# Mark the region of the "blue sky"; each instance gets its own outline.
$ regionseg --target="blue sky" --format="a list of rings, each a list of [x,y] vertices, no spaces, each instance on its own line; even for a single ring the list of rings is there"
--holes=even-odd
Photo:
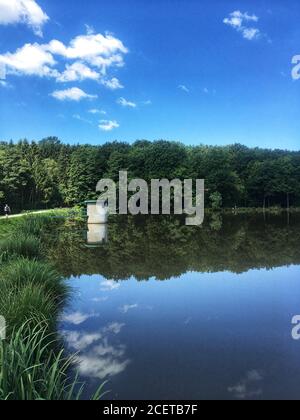
[[[292,58],[300,53],[300,6],[298,0],[259,0],[84,0],[0,0],[0,139],[5,140],[25,138],[38,140],[49,135],[59,136],[64,142],[100,144],[115,139],[131,142],[137,139],[158,139],[179,140],[186,144],[229,144],[238,142],[251,146],[278,148],[299,149],[300,121],[300,80],[292,76]]]

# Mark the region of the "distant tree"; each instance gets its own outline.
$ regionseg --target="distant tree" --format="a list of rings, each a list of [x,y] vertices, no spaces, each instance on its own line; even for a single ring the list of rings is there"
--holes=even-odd
[[[58,164],[56,160],[48,158],[36,161],[33,167],[34,179],[36,186],[36,192],[38,201],[47,206],[56,206],[60,204],[62,200],[61,199],[59,189],[59,176],[60,176]]]
[[[117,182],[119,178],[119,172],[124,170],[128,170],[129,163],[128,154],[123,152],[123,153],[119,151],[114,151],[110,156],[107,163],[107,170],[105,174],[105,177],[113,180]]]
[[[222,207],[223,199],[222,201],[222,196],[219,192],[215,192],[210,195],[210,200],[211,206],[213,210],[220,210]]]
[[[287,209],[290,209],[291,198],[294,198],[297,193],[299,189],[299,182],[297,182],[296,168],[293,164],[292,157],[286,156],[278,159],[274,164],[275,166],[274,170],[273,187],[274,193],[278,195],[279,200],[284,196]]]
[[[56,137],[49,137],[42,140],[38,143],[39,153],[42,158],[52,158],[57,159],[59,156],[61,148],[62,145],[60,140]]]
[[[22,153],[19,146],[10,145],[0,151],[0,165],[1,171],[0,189],[4,194],[6,202],[7,201],[16,209],[22,209],[27,208],[27,206],[31,201],[34,190],[34,182],[32,174],[32,170],[28,161]]]
[[[182,169],[186,163],[187,157],[187,150],[182,144],[173,142],[162,141],[158,141],[151,144],[151,146],[147,147],[147,152],[145,162],[145,171],[146,179],[160,179],[165,178],[171,180],[181,175]]]
[[[238,174],[234,169],[234,166],[232,161],[232,157],[227,148],[217,147],[196,147],[190,158],[191,162],[192,172],[193,177],[205,179],[205,186],[211,191],[217,191],[223,196],[223,203],[225,207],[231,207],[240,202],[242,198],[244,186]]]
[[[264,161],[262,162],[258,161],[254,161],[250,166],[247,184],[247,188],[251,197],[252,197],[255,204],[261,203],[264,209],[266,208],[266,204],[269,199],[274,195],[275,189],[275,183],[274,172],[274,161]]]
[[[74,205],[82,202],[88,199],[92,199],[96,198],[96,185],[98,180],[96,174],[96,157],[95,148],[88,146],[77,147],[73,153],[72,153],[68,170],[67,183],[65,191],[65,202],[69,205]]]

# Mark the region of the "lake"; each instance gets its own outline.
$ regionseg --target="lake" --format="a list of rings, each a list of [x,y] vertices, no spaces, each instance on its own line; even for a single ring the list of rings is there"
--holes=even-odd
[[[67,278],[72,290],[71,300],[66,306],[59,325],[59,329],[69,350],[78,353],[78,365],[81,380],[87,382],[87,394],[95,390],[101,382],[108,379],[106,399],[168,399],[172,400],[233,399],[298,399],[300,378],[300,341],[293,340],[291,319],[300,312],[300,216],[283,214],[277,215],[219,215],[207,216],[203,227],[185,227],[184,220],[165,217],[127,217],[110,223],[106,229],[92,230],[87,235],[82,226],[72,225],[59,231],[48,251],[49,257]]]

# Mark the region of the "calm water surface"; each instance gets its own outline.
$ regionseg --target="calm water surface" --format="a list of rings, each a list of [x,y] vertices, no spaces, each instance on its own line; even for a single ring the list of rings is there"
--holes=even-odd
[[[73,292],[71,301],[65,310],[59,327],[69,349],[79,353],[81,379],[88,383],[88,392],[95,390],[101,381],[108,380],[109,399],[269,399],[300,398],[300,341],[294,341],[291,336],[291,318],[300,312],[300,219],[292,215],[289,221],[285,214],[266,218],[262,216],[250,217],[233,216],[208,218],[202,228],[185,227],[179,220],[145,219],[132,219],[109,225],[107,232],[89,232],[88,241],[104,240],[100,247],[87,247],[83,233],[74,227],[61,231],[52,252],[52,258],[69,279]]]

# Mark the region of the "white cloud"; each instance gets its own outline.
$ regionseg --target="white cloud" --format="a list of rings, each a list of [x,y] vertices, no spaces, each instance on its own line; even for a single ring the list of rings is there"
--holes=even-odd
[[[40,7],[35,0],[0,0],[0,24],[6,25],[11,24],[23,23],[31,27],[36,35],[42,36],[42,28],[49,18],[45,12]]]
[[[98,332],[92,333],[73,331],[63,331],[62,334],[67,343],[70,348],[78,352],[83,352],[83,354],[79,353],[75,360],[78,364],[78,368],[81,374],[88,377],[103,379],[116,375],[124,371],[130,362],[130,360],[126,358],[126,347],[121,344],[115,344],[113,345],[109,343],[109,334],[119,334],[125,325],[117,322],[113,322],[105,326]]]
[[[107,325],[107,326],[103,328],[103,332],[106,333],[119,334],[125,325],[124,323],[113,322]]]
[[[77,351],[83,351],[100,340],[106,340],[106,336],[109,334],[115,334],[115,335],[119,334],[125,325],[124,323],[112,322],[102,328],[101,332],[91,333],[75,331],[67,331],[69,330],[62,331],[62,335],[66,341],[68,345],[73,349]]]
[[[76,331],[63,331],[62,334],[68,345],[73,349],[77,351],[82,351],[89,347],[91,345],[98,341],[102,338],[102,334],[96,333],[84,333],[86,332],[81,333]]]
[[[82,117],[78,114],[74,114],[73,117],[73,118],[77,120],[85,123],[93,125],[92,124],[92,122]]]
[[[135,108],[138,106],[133,102],[129,101],[122,97],[120,97],[117,101],[118,104],[124,107],[128,107]]]
[[[124,87],[117,78],[113,78],[109,80],[107,80],[105,79],[101,81],[102,84],[109,89],[114,90],[121,89],[125,88]]]
[[[5,79],[7,74],[28,75],[35,75],[41,77],[58,77],[59,73],[53,67],[56,63],[52,55],[48,52],[39,44],[35,43],[36,44],[26,44],[14,53],[7,53],[0,56],[0,78]]]
[[[63,315],[62,317],[62,321],[65,322],[75,325],[79,325],[83,323],[90,318],[95,317],[95,315],[93,314],[85,314],[81,312],[77,311],[72,313]]]
[[[263,391],[260,385],[264,378],[260,372],[256,370],[251,371],[247,372],[244,378],[234,386],[228,388],[228,392],[232,394],[235,398],[240,400],[253,398],[258,397],[262,395]]]
[[[57,79],[58,82],[62,82],[81,81],[87,79],[97,80],[100,78],[100,74],[86,65],[81,62],[76,62],[70,65],[66,65],[66,69]]]
[[[105,280],[101,282],[101,290],[104,291],[109,291],[117,289],[120,287],[120,283],[117,282],[113,280]],[[102,122],[107,122],[103,120]]]
[[[124,56],[128,51],[120,40],[109,34],[104,35],[100,34],[93,35],[82,35],[73,39],[68,46],[57,40],[53,40],[48,44],[26,44],[13,53],[10,52],[0,55],[0,78],[5,79],[7,74],[28,75],[33,75],[41,77],[54,77],[60,82],[71,82],[88,79],[100,81],[111,90],[123,87],[117,78],[108,79],[106,75],[109,68],[115,66],[119,67],[124,65]],[[61,74],[56,67],[58,58],[62,61],[73,61],[71,64],[67,63],[65,69]]]
[[[99,126],[100,129],[104,131],[110,131],[120,126],[117,121],[113,120],[101,120]],[[108,281],[102,288],[103,291],[109,290],[113,290],[118,288],[120,286],[117,284],[112,284],[112,283]]]
[[[91,114],[96,115],[98,114],[102,115],[106,115],[108,113],[104,110],[94,109],[90,109],[88,112]]]
[[[235,28],[240,28],[242,27],[244,22],[258,22],[259,18],[255,15],[249,15],[247,12],[243,13],[240,11],[235,11],[231,13],[230,13],[229,17],[224,19],[224,23],[229,25]]]
[[[57,40],[52,40],[47,46],[48,51],[55,55],[60,55],[67,59],[81,60],[95,67],[99,68],[102,74],[106,74],[107,68],[114,66],[120,67],[124,65],[123,55],[129,52],[128,50],[121,41],[110,34],[89,34],[87,35],[81,35],[71,40],[70,44],[66,46],[61,42]]]
[[[121,312],[125,314],[127,314],[130,310],[138,308],[138,304],[130,304],[132,305],[127,304],[127,305],[122,306],[120,309]]]
[[[191,92],[190,91],[185,85],[179,85],[178,88],[179,89],[187,93]]]
[[[68,100],[75,101],[79,101],[83,99],[93,99],[97,98],[97,95],[93,95],[85,93],[84,91],[76,87],[71,88],[63,90],[57,90],[52,93],[51,96],[61,101]]]
[[[144,106],[145,105],[152,105],[152,101],[151,100],[147,100],[142,102]]]
[[[255,15],[251,15],[247,12],[243,13],[238,10],[231,13],[228,17],[223,20],[223,23],[230,26],[234,29],[241,33],[244,38],[248,40],[253,40],[259,38],[261,34],[259,29],[252,27],[247,26],[258,22],[259,18]]]
[[[92,298],[91,301],[96,303],[105,302],[108,300],[108,297],[94,297],[96,298]]]
[[[103,380],[103,379],[114,376],[121,373],[126,369],[130,362],[130,360],[125,358],[125,352],[126,348],[122,345],[117,345],[113,346],[108,343],[107,339],[104,339],[102,343],[98,345],[93,347],[88,353],[78,357],[77,359],[79,366],[79,370],[82,375]]]
[[[257,39],[259,37],[260,33],[259,29],[253,28],[245,28],[243,31],[243,37],[246,39],[250,40]]]

